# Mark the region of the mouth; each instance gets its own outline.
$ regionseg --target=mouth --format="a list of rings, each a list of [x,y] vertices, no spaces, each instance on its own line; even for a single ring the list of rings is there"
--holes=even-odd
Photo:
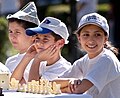
[[[97,45],[87,45],[88,48],[93,49],[97,47]]]
[[[36,48],[37,52],[41,52],[45,50],[42,48],[37,48],[37,50]]]
[[[12,42],[12,44],[17,44],[17,42]]]

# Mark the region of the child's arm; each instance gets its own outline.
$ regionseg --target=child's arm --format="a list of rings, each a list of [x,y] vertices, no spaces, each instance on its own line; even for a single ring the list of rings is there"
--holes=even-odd
[[[21,80],[23,77],[24,71],[29,62],[30,62],[31,58],[24,56],[20,63],[19,63],[13,72],[11,76],[11,78],[15,78],[17,80],[21,81]]]
[[[56,49],[54,45],[53,45],[51,46],[46,49],[42,51],[38,52],[34,59],[34,60],[30,69],[29,76],[29,77],[28,81],[35,80],[39,80],[41,78],[39,74],[39,70],[40,62],[43,61],[47,61],[48,64],[48,60],[52,57],[53,57],[54,53],[55,55]]]
[[[56,82],[57,84],[61,84],[61,89],[68,87],[70,79],[68,78],[57,78],[59,79],[55,79],[55,80],[51,82]]]
[[[28,50],[23,58],[22,58],[21,62],[17,66],[13,72],[12,75],[11,75],[10,80],[11,78],[15,78],[16,80],[19,80],[21,82],[22,81],[23,84],[23,80],[24,80],[24,82],[26,81],[24,80],[23,76],[26,67],[27,67],[27,65],[28,65],[32,58],[34,57],[34,55],[36,54],[36,50],[33,44]],[[23,80],[22,79],[23,79]]]
[[[79,94],[77,93],[81,94],[85,92],[93,86],[93,83],[86,79],[84,79],[80,82],[82,83],[79,83],[75,81],[71,81],[69,84],[69,88],[72,93],[74,93]],[[78,79],[78,81],[79,81],[79,80]]]
[[[71,78],[59,78],[57,79],[56,79],[52,82],[56,82],[57,84],[61,84],[61,91],[64,93],[72,93],[69,86],[72,81],[73,81],[76,83],[79,83],[80,85],[81,81],[80,79],[79,81],[77,80],[79,79]],[[75,81],[78,81],[79,82],[77,82]]]
[[[31,82],[33,80],[34,80],[38,81],[40,77],[39,74],[39,68],[40,62],[39,58],[35,58],[32,64],[30,69],[28,81]]]

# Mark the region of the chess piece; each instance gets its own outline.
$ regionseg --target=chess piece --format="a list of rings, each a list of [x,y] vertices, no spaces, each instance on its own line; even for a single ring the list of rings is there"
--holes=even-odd
[[[3,87],[2,89],[0,86],[0,96],[4,96],[4,94],[2,94]]]

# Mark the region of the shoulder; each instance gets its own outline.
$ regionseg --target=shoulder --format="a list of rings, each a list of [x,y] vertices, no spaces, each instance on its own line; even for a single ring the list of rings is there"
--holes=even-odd
[[[71,67],[71,63],[61,56],[59,60],[51,66],[54,67],[66,69],[69,69]]]
[[[102,59],[110,61],[119,61],[115,54],[111,51],[107,49],[104,49],[104,52],[102,56]]]
[[[104,49],[104,51],[102,55],[100,57],[97,63],[98,65],[98,63],[104,66],[110,66],[108,67],[115,65],[120,65],[120,63],[118,59],[115,54],[111,51],[107,49]]]
[[[8,57],[7,61],[8,60],[14,59],[19,56],[18,55],[18,54]]]
[[[71,63],[65,59],[65,58],[61,56],[60,59],[59,61],[58,59],[58,63],[60,63],[64,65],[64,64],[71,65]]]
[[[8,57],[5,63],[6,66],[7,64],[8,63],[15,60],[18,56],[20,54],[18,54]]]
[[[79,59],[74,62],[73,65],[73,66],[75,69],[78,68],[80,69],[84,67],[83,66],[87,65],[88,59],[88,55],[87,54],[85,55]]]
[[[88,55],[87,54],[85,55],[79,59],[74,62],[74,64],[81,63],[87,62],[85,61],[88,59]]]

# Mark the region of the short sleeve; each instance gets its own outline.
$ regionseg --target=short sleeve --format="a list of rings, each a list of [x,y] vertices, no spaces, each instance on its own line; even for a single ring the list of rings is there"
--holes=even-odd
[[[62,75],[61,78],[82,78],[83,75],[81,67],[81,62],[78,60],[74,62],[73,66]]]
[[[110,59],[105,57],[100,58],[96,63],[93,64],[95,65],[91,65],[95,67],[92,67],[92,68],[87,74],[85,78],[92,82],[98,89],[100,93],[101,91],[104,87],[110,80],[109,78],[108,80],[108,77],[110,73],[111,66],[115,66],[113,65],[112,64],[112,63]]]

